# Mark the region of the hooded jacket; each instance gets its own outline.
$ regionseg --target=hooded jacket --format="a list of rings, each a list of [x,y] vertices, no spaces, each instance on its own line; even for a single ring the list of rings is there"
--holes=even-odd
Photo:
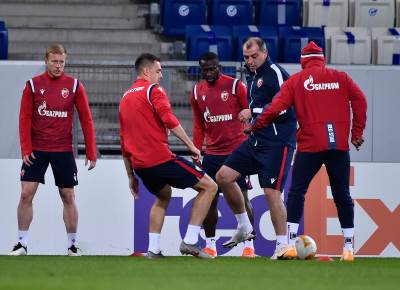
[[[250,131],[260,130],[271,123],[280,113],[290,107],[294,106],[299,126],[297,133],[298,152],[318,152],[331,149],[342,150],[349,150],[350,125],[352,141],[362,136],[366,123],[367,102],[364,94],[356,83],[345,73],[325,66],[325,59],[321,48],[317,46],[313,41],[302,49],[301,64],[303,70],[290,77],[283,85],[279,93],[273,100],[272,104],[263,110],[251,127]],[[351,123],[351,111],[353,116]]]

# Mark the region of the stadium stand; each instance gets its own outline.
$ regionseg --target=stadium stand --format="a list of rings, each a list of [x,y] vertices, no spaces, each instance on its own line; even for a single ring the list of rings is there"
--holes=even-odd
[[[0,21],[0,60],[4,60],[8,58],[8,32],[4,21]]]
[[[186,33],[187,60],[193,60],[197,61],[204,52],[210,51],[216,53],[221,61],[230,61],[233,59],[232,46],[232,32],[229,26],[224,26],[195,25],[189,25],[185,27]]]
[[[347,27],[348,23],[349,5],[348,0],[308,0],[303,2],[303,5],[308,7],[303,8],[303,11],[306,10],[307,15],[304,22],[303,21],[303,26],[308,26],[312,27],[321,26],[332,26]]]
[[[396,65],[400,65],[400,28],[371,28],[372,44],[372,63],[375,64]]]
[[[235,25],[251,25],[253,22],[253,0],[215,0],[209,2],[208,10],[209,14],[209,24],[214,25],[226,25],[230,26]]]
[[[185,25],[201,25],[206,24],[206,0],[161,0],[161,24],[163,28],[163,34],[167,36],[185,36]]]
[[[7,25],[9,42],[8,53],[8,60],[43,60],[45,51],[49,44],[56,41],[64,44],[68,50],[67,72],[72,74],[82,81],[86,88],[95,123],[97,141],[100,149],[119,147],[118,128],[118,106],[119,100],[125,89],[130,86],[132,78],[132,64],[135,58],[142,52],[149,52],[160,56],[161,48],[161,38],[146,27],[146,16],[149,10],[149,2],[142,0],[1,0],[0,5],[0,17]],[[78,138],[79,145],[84,141],[81,133]]]
[[[256,25],[262,25],[266,26],[277,25],[292,25],[296,26],[301,25],[301,0],[255,0],[255,21]]]
[[[301,50],[309,41],[313,41],[321,47],[324,48],[325,46],[324,36],[324,32],[322,28],[318,27],[308,27],[288,26],[279,27],[280,48],[283,53],[280,58],[280,62],[291,63],[299,63]]]
[[[265,42],[269,51],[269,55],[273,61],[277,61],[279,58],[279,52],[278,45],[279,39],[278,34],[278,30],[276,26],[253,26],[235,26],[232,28],[233,36],[233,42],[234,52],[237,52],[234,56],[237,61],[243,61],[243,57],[242,46],[246,39],[253,36],[261,37]]]
[[[365,27],[348,27],[344,28],[336,27],[325,27],[326,54],[330,64],[371,64],[371,34],[369,29]]]
[[[395,22],[395,0],[349,0],[350,8],[350,26],[361,27],[393,27]]]

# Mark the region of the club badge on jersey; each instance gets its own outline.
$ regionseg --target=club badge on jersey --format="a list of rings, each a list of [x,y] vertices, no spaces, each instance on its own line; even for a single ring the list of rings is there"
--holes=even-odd
[[[261,78],[257,80],[257,87],[260,88],[263,84],[263,79]]]
[[[63,98],[67,98],[69,95],[69,90],[67,88],[63,88],[61,91],[61,95]]]
[[[227,101],[229,97],[229,93],[226,91],[222,91],[221,93],[221,97],[222,101],[226,102]]]

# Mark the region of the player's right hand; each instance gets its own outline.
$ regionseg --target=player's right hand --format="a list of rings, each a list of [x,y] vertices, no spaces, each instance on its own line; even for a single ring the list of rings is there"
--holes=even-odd
[[[359,151],[361,146],[364,142],[364,140],[363,136],[359,136],[361,137],[353,138],[351,141],[351,142],[355,147],[357,151]]]
[[[189,147],[188,148],[190,152],[191,156],[191,157],[194,163],[196,164],[196,162],[201,162],[201,153],[199,149],[198,150],[195,146],[191,146]]]
[[[250,109],[243,109],[243,110],[239,112],[238,117],[241,122],[244,123],[248,122],[251,118],[251,113]]]
[[[29,155],[30,154],[23,156],[23,163],[28,166],[34,165],[33,164],[33,160],[37,158],[35,157],[33,152]],[[30,160],[30,157],[32,157],[32,160]]]

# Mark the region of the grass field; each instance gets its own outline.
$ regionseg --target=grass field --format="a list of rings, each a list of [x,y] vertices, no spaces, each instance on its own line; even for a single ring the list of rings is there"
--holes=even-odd
[[[168,257],[162,260],[149,260],[139,257],[90,256],[84,257],[46,256],[34,256],[16,257],[0,256],[0,289],[9,290],[19,289],[40,290],[54,289],[83,290],[104,289],[111,290],[140,289],[174,289],[216,289],[220,290],[245,289],[253,290],[266,289],[290,289],[297,290],[306,289],[310,290],[329,289],[358,289],[362,290],[373,289],[400,289],[400,259],[366,258],[358,258],[354,263],[305,261],[271,261],[265,258],[248,259],[228,257],[222,257],[212,260],[201,260],[190,257]]]

